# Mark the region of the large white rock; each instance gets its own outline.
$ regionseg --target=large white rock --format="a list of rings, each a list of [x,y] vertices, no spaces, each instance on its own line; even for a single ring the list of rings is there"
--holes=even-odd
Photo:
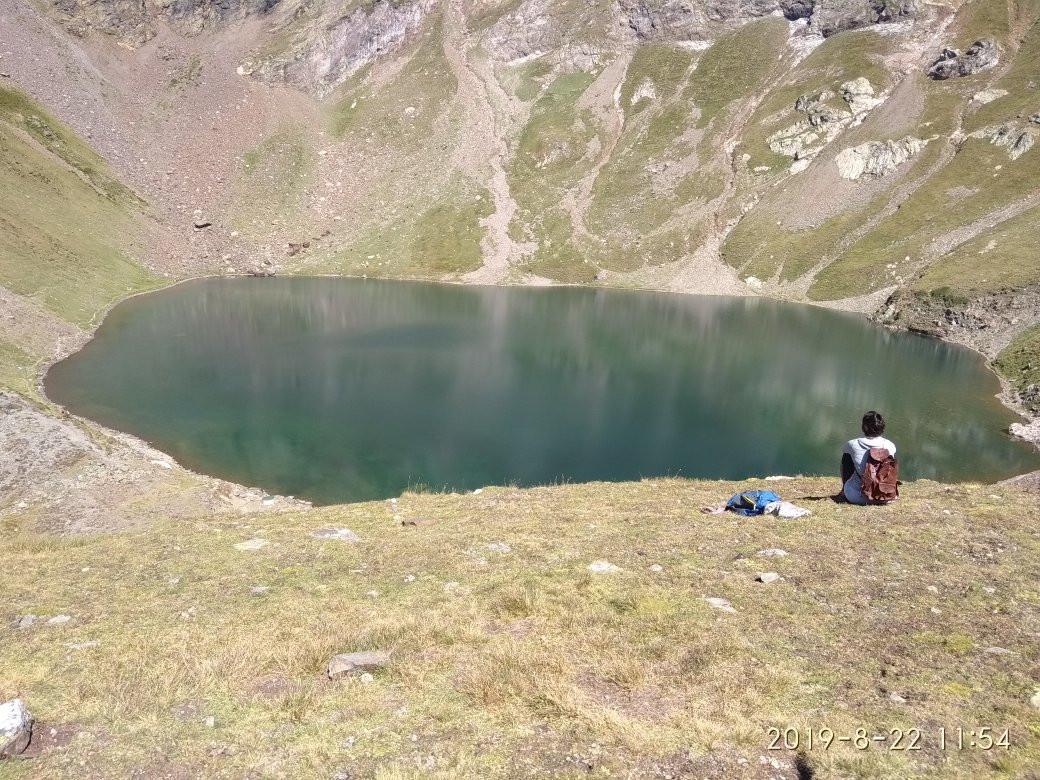
[[[866,175],[876,177],[885,176],[916,155],[924,148],[926,141],[910,136],[898,141],[871,142],[843,150],[835,158],[839,174],[843,179],[856,180]]]
[[[860,114],[869,111],[884,101],[882,98],[877,98],[869,81],[864,77],[860,77],[851,81],[843,83],[840,87],[843,98],[848,104],[854,114]]]
[[[0,704],[0,759],[21,754],[27,747],[31,738],[33,719],[21,700],[17,698]]]

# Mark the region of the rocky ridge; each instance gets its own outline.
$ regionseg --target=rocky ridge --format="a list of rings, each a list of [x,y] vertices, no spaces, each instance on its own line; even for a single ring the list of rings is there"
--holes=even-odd
[[[275,27],[272,34],[286,40],[273,51],[260,50],[238,68],[238,73],[270,83],[285,83],[306,90],[319,97],[325,97],[334,91],[337,86],[380,57],[389,57],[399,51],[421,31],[429,14],[437,5],[437,0],[415,0],[399,3],[388,0],[377,0],[373,4],[357,7],[348,14],[342,14],[334,4],[305,14],[294,13]]]
[[[706,40],[706,33],[713,24],[724,24],[780,14],[793,21],[804,20],[812,31],[825,37],[844,31],[856,29],[879,23],[912,18],[917,14],[917,0],[841,0],[826,2],[819,0],[710,0],[702,5],[673,0],[617,0],[631,31],[640,39],[663,39],[697,41]]]
[[[208,29],[250,17],[267,15],[281,0],[162,0],[153,7],[143,0],[50,0],[53,11],[66,28],[77,35],[83,36],[93,31],[113,35],[128,46],[141,46],[158,35],[157,23],[162,22],[187,35],[197,35]]]

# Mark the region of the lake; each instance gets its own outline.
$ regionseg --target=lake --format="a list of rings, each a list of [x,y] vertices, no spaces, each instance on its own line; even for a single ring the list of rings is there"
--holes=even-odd
[[[1005,434],[1015,417],[995,399],[999,384],[976,353],[935,340],[881,329],[858,317],[813,307],[754,298],[729,298],[581,288],[495,288],[363,279],[203,279],[125,301],[113,309],[86,348],[52,367],[45,381],[47,395],[73,412],[146,440],[194,470],[320,503],[386,498],[411,487],[464,490],[492,484],[538,485],[562,481],[629,480],[662,475],[731,479],[774,474],[834,474],[843,441],[859,433],[859,419],[870,408],[887,415],[889,437],[898,444],[902,477],[989,481],[1040,468],[1038,452]]]

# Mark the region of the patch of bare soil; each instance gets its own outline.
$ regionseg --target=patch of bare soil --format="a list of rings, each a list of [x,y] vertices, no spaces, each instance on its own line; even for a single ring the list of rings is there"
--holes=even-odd
[[[77,724],[63,723],[36,722],[33,726],[31,740],[27,748],[19,757],[28,759],[37,757],[45,752],[66,747],[81,733],[81,728]]]

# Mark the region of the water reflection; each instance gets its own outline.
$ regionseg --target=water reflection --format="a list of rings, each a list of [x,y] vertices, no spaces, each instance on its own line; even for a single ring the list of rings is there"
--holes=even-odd
[[[1040,466],[1035,452],[1000,433],[1013,418],[992,398],[998,387],[975,354],[924,338],[885,331],[838,313],[756,299],[726,299],[582,289],[501,289],[358,280],[207,280],[127,302],[115,309],[87,349],[52,369],[46,384],[51,395],[79,413],[142,436],[200,470],[323,502],[393,496],[410,484],[462,488],[501,483],[537,484],[555,480],[627,479],[660,474],[734,478],[767,473],[831,473],[840,442],[857,432],[859,416],[870,407],[885,411],[908,477],[992,479]]]

